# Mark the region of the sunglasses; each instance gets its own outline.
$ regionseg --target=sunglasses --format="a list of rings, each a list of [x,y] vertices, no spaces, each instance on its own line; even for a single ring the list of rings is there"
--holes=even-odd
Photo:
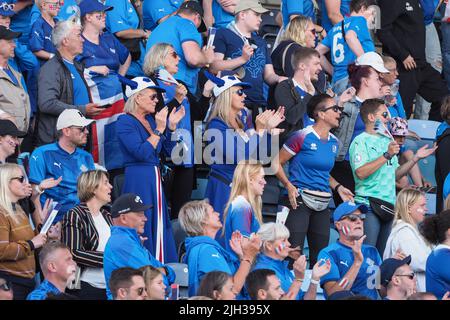
[[[147,288],[141,287],[139,288],[137,288],[137,292],[139,296],[142,296],[144,292],[146,289]]]
[[[4,291],[10,291],[12,288],[11,283],[7,282],[6,282],[2,284],[0,284],[0,289]]]
[[[317,33],[315,29],[310,29],[309,31],[314,35],[318,34]]]
[[[155,100],[156,100],[158,95],[157,94],[153,94],[149,96],[150,100],[154,101]]]
[[[239,89],[234,92],[235,93],[239,96],[243,96],[244,92],[243,89]]]
[[[328,107],[321,110],[319,111],[327,112],[325,111],[332,110],[337,113],[338,112],[342,113],[344,111],[344,107],[341,107],[337,105],[333,105],[335,106]]]
[[[11,178],[11,182],[13,180],[17,180],[21,183],[22,183],[24,182],[26,178],[23,176],[19,176],[21,177],[15,177]]]
[[[389,116],[389,112],[386,111],[381,114],[384,119],[387,119]]]
[[[403,277],[407,277],[411,280],[413,280],[415,277],[415,273],[411,273],[411,274],[400,275],[396,275],[394,276]]]
[[[170,53],[171,56],[176,59],[177,58],[180,56],[177,54],[178,53],[174,51]]]
[[[364,214],[357,215],[355,214],[351,214],[346,216],[342,219],[348,218],[351,222],[356,222],[358,220],[364,221],[366,219],[366,215]]]
[[[2,3],[0,6],[1,9],[6,11],[13,10],[15,5],[15,4]]]
[[[86,126],[83,127],[75,126],[70,127],[76,129],[80,130],[80,132],[85,132],[83,131],[88,130],[88,127]]]

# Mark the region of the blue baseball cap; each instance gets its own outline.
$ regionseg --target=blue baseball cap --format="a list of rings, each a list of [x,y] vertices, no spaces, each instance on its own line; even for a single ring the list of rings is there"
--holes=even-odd
[[[80,16],[82,17],[89,13],[96,12],[103,12],[112,10],[114,8],[111,6],[106,6],[96,0],[84,0],[79,3],[80,12]]]
[[[398,268],[404,265],[409,265],[411,262],[411,255],[408,256],[401,260],[393,258],[389,258],[385,260],[384,260],[380,266],[380,275],[381,285],[386,286],[387,286],[390,281],[391,281],[393,276]]]
[[[354,212],[359,209],[362,213],[367,213],[368,209],[364,204],[356,204],[353,202],[346,201],[348,202],[344,202],[338,206],[335,210],[333,214],[333,221],[336,222],[340,220],[345,216],[352,214]]]
[[[11,4],[7,2],[4,1],[0,3],[0,16],[8,16],[10,17],[14,15],[15,13],[13,10],[14,4]]]

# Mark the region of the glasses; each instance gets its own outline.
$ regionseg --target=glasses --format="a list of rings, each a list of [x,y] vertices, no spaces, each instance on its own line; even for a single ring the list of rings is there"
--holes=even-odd
[[[414,272],[410,274],[399,275],[395,275],[395,276],[402,277],[407,277],[411,280],[413,280],[415,278],[415,274]]]
[[[366,215],[364,214],[357,215],[355,214],[351,214],[346,216],[342,219],[348,218],[351,222],[356,222],[358,220],[364,221],[366,219]]]
[[[79,132],[85,132],[83,131],[88,130],[88,127],[84,126],[85,127],[72,126],[71,128],[77,129],[81,131]]]
[[[175,59],[179,57],[179,54],[178,56],[177,52],[174,51],[169,54]]]
[[[310,32],[314,35],[318,34],[317,33],[315,29],[309,29]]]
[[[1,9],[6,11],[13,10],[15,5],[15,4],[2,3],[0,6]]]
[[[146,288],[142,287],[138,287],[140,288],[137,288],[137,292],[139,296],[142,296],[144,292],[145,290],[146,292]]]
[[[243,89],[239,89],[234,92],[235,93],[239,96],[243,96],[244,92]]]
[[[150,100],[155,101],[153,100],[157,100],[157,96],[159,96],[157,94],[153,94],[149,96]]]
[[[389,118],[389,114],[390,116],[389,112],[386,111],[382,113],[381,116],[385,119]]]
[[[96,12],[96,15],[95,16],[97,20],[101,20],[102,18],[106,16],[106,12],[100,11],[102,12]]]
[[[26,178],[23,176],[18,176],[20,177],[15,177],[11,178],[11,182],[13,180],[17,180],[21,183],[22,183],[24,182]]]
[[[341,107],[337,105],[333,105],[335,106],[328,107],[321,110],[319,111],[325,112],[331,109],[332,110],[337,113],[338,112],[342,113],[344,111],[344,107]]]
[[[4,291],[10,291],[12,288],[11,283],[7,282],[6,282],[2,284],[0,284],[0,289]]]

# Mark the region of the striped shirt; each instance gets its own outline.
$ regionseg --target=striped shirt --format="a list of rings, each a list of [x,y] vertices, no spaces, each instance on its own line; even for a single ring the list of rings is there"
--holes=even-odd
[[[35,276],[36,268],[34,252],[27,241],[33,239],[35,233],[30,224],[28,217],[19,205],[16,205],[16,210],[13,214],[15,218],[5,210],[0,207],[0,272],[19,277],[30,279]]]

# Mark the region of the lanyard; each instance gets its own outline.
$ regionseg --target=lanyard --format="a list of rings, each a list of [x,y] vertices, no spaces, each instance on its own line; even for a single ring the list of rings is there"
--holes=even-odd
[[[233,21],[228,24],[227,28],[232,31],[237,35],[243,40],[244,44],[248,44],[249,45],[250,43],[247,37],[244,36],[239,30],[236,25],[235,21]]]

